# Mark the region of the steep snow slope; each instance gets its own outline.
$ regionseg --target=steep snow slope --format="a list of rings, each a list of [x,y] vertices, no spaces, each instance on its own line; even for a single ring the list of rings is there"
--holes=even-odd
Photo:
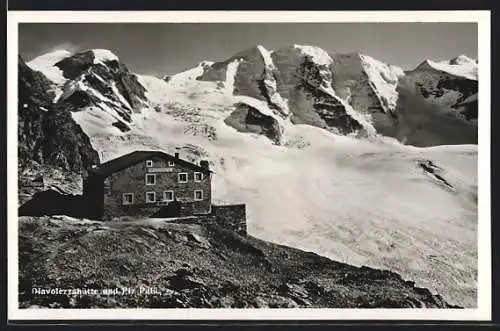
[[[403,76],[404,72],[401,68],[388,65],[369,56],[361,54],[360,56],[362,65],[369,79],[373,84],[373,89],[381,103],[384,111],[387,112],[395,111],[398,98],[397,88],[399,76]]]
[[[364,54],[331,54],[333,61],[331,67],[333,78],[333,88],[345,97],[355,109],[361,112],[375,116],[378,113],[391,113],[395,112],[398,99],[398,94],[397,89],[399,77],[404,76],[404,72],[401,68],[384,63]]]
[[[172,152],[176,146],[181,148],[181,157],[191,160],[209,159],[215,172],[213,194],[215,203],[247,203],[249,234],[263,239],[319,253],[328,257],[350,263],[391,269],[422,286],[438,291],[449,302],[471,307],[476,305],[477,255],[477,176],[477,147],[472,145],[423,148],[404,146],[393,140],[378,137],[362,140],[336,134],[308,125],[289,125],[284,132],[282,146],[277,146],[264,136],[239,132],[223,122],[234,110],[235,97],[227,95],[215,82],[193,81],[189,88],[175,86],[158,79],[142,76],[138,78],[147,90],[146,95],[158,105],[157,110],[144,110],[136,119],[138,125],[129,132],[120,136],[92,134],[91,140],[105,160],[139,148],[158,148]],[[419,165],[419,161],[428,159],[443,169],[439,174],[454,187],[450,188],[425,173]],[[267,103],[250,98],[264,112]]]

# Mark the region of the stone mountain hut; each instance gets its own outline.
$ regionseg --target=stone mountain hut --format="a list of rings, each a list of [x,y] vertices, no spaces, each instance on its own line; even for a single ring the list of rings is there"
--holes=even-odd
[[[83,196],[92,218],[108,220],[119,216],[170,217],[179,217],[211,214],[211,185],[212,173],[209,168],[209,161],[201,161],[199,165],[180,159],[178,152],[173,155],[158,151],[135,151],[99,165],[94,166],[88,170],[88,174],[83,183]]]

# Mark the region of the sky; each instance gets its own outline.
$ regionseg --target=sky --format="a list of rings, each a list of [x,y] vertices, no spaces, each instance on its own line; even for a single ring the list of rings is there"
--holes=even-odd
[[[426,59],[437,60],[447,60],[462,54],[477,59],[478,37],[477,24],[473,23],[20,23],[19,28],[19,53],[27,61],[51,51],[64,49],[73,52],[96,48],[110,49],[132,71],[139,74],[161,76],[165,74],[174,74],[192,67],[203,60],[216,61],[223,61],[240,51],[259,44],[271,50],[295,44],[318,46],[329,52],[340,53],[360,52],[390,64],[399,66],[406,70],[410,70]]]

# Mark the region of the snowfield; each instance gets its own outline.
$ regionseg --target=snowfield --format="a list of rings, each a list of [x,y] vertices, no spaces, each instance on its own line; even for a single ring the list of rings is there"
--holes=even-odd
[[[181,147],[181,157],[190,160],[209,159],[215,174],[213,180],[213,203],[247,203],[249,234],[268,241],[311,251],[347,263],[388,269],[400,273],[403,277],[440,294],[450,303],[470,307],[476,307],[477,254],[477,145],[418,148],[403,145],[392,139],[375,136],[363,139],[337,135],[315,127],[304,125],[285,125],[283,145],[277,146],[264,136],[239,132],[224,124],[224,120],[234,109],[233,104],[239,101],[213,82],[191,80],[172,84],[152,77],[138,76],[139,80],[148,90],[147,97],[157,105],[157,110],[145,109],[134,117],[135,127],[128,134],[99,134],[94,123],[79,122],[85,131],[88,126],[92,142],[104,161],[137,149],[161,149],[172,153],[175,147]],[[442,169],[439,174],[455,188],[449,188],[427,175],[417,163],[422,160],[430,160]]]
[[[478,80],[478,63],[474,60],[464,55],[461,55],[456,58],[448,61],[447,60],[436,62],[431,60],[427,60],[422,63],[437,70],[445,72],[459,77],[463,77],[472,80]]]

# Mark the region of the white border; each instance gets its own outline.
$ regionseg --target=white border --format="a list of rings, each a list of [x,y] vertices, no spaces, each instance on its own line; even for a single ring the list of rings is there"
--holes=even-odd
[[[342,12],[324,11],[297,12],[283,11],[266,12],[262,11],[226,11],[124,12],[112,11],[102,12],[42,11],[17,11],[7,13],[7,46],[8,101],[7,126],[8,144],[7,153],[8,191],[13,193],[8,195],[8,316],[9,320],[51,319],[55,320],[78,319],[117,319],[130,320],[133,315],[134,319],[183,320],[201,319],[206,320],[241,319],[254,320],[333,320],[337,319],[372,320],[402,320],[406,319],[419,320],[491,320],[491,300],[490,175],[490,11],[346,11]],[[17,198],[17,103],[17,81],[18,29],[17,24],[22,22],[159,22],[296,22],[465,22],[478,23],[479,95],[478,199],[478,246],[478,307],[474,309],[80,309],[18,309]]]

